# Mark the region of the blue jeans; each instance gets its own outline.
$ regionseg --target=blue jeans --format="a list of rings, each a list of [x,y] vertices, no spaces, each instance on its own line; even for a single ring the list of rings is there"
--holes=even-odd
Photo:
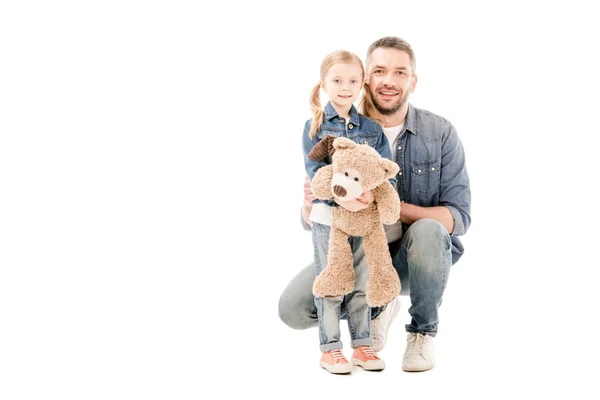
[[[371,312],[366,300],[366,281],[369,275],[364,267],[356,271],[355,290],[344,296],[322,298],[318,296],[314,298],[318,320],[320,343],[320,350],[324,352],[342,348],[343,346],[340,340],[340,328],[339,324],[342,308],[347,316],[347,320],[351,339],[351,348],[362,346],[371,346],[370,331],[370,324]],[[313,222],[312,231],[314,250],[314,271],[316,276],[326,267],[331,227]],[[362,238],[350,236],[349,241],[353,254],[363,254],[362,247]],[[359,265],[359,263],[364,256],[355,259],[355,265]]]
[[[411,316],[411,323],[406,325],[406,331],[436,336],[438,327],[438,309],[442,302],[442,298],[452,263],[452,245],[450,237],[443,225],[433,219],[422,219],[412,224],[406,231],[398,243],[391,244],[393,264],[400,278],[402,287],[401,295],[410,295],[412,305],[408,311]],[[310,265],[299,272],[288,285],[280,296],[279,307],[279,316],[284,323],[294,329],[306,329],[318,325],[318,315],[312,292],[312,285],[316,275],[314,266]],[[354,251],[355,271],[357,275],[368,274],[362,244]],[[341,303],[340,318],[346,318],[345,304]],[[376,317],[381,310],[373,307],[371,318]]]

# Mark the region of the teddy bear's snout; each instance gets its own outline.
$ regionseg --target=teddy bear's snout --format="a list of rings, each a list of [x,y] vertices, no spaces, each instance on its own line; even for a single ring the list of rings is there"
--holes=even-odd
[[[333,188],[334,194],[339,197],[345,197],[347,193],[346,189],[343,187],[339,185],[335,185]]]

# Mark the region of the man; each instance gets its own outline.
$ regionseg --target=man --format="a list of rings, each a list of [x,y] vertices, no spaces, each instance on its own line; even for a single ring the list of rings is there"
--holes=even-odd
[[[394,266],[401,280],[403,295],[409,294],[411,299],[411,323],[406,325],[408,336],[402,367],[406,371],[426,371],[435,366],[433,342],[438,326],[438,311],[451,267],[463,255],[463,247],[458,237],[466,232],[470,224],[470,189],[463,148],[455,129],[447,120],[425,110],[417,109],[407,102],[417,83],[416,66],[414,52],[408,43],[398,37],[386,37],[376,41],[369,47],[366,60],[368,89],[372,93],[373,104],[362,104],[362,113],[381,122],[391,147],[394,160],[400,168],[397,178],[397,191],[401,201],[400,221],[385,229]],[[317,316],[312,293],[312,283],[315,278],[314,266],[310,265],[300,272],[289,284],[280,297],[279,314],[283,322],[295,329],[305,329],[317,325]],[[396,299],[382,309],[373,309],[371,334],[374,350],[379,351],[384,347],[389,326],[398,312],[400,302]],[[309,183],[305,183],[305,200],[302,213],[304,229],[310,229],[309,213],[312,202]],[[342,205],[349,209],[364,209],[365,199],[372,200],[368,193],[356,204]],[[368,268],[363,254],[354,268]]]

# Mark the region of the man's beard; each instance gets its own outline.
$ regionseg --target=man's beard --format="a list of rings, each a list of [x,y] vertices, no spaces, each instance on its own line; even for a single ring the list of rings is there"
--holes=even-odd
[[[385,108],[380,104],[377,101],[376,97],[372,93],[372,98],[374,106],[378,112],[382,115],[393,115],[399,110],[406,104],[408,96],[401,97],[401,101],[396,105],[389,109]],[[400,97],[403,94],[399,94]]]

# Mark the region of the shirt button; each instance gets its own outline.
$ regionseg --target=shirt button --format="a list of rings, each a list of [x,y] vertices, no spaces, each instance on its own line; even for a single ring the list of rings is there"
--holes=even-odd
[[[401,170],[398,174],[398,175],[402,175],[402,174]]]
[[[435,171],[435,168],[433,167],[432,166],[431,171]]]
[[[398,150],[401,150],[403,148],[400,146],[399,145]]]
[[[350,122],[348,126],[350,130],[351,129],[353,128],[353,124],[351,123]]]
[[[420,173],[423,171],[419,169],[417,172]]]

